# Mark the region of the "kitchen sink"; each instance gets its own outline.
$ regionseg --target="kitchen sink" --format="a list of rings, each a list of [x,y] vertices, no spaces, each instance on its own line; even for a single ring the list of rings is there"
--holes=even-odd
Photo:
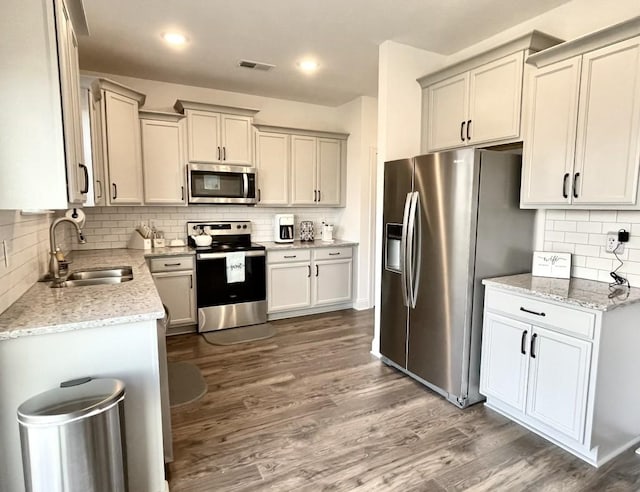
[[[120,266],[122,267],[97,268],[74,272],[68,275],[65,281],[58,284],[54,283],[50,284],[52,288],[67,287],[74,287],[98,285],[114,285],[129,281],[133,279],[132,267],[128,266]]]

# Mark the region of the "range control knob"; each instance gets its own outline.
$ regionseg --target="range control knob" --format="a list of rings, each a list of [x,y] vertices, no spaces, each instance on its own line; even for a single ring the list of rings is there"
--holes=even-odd
[[[240,229],[242,227],[239,225],[237,225],[237,229]]]
[[[243,229],[247,229],[247,225],[246,224],[242,226]]]

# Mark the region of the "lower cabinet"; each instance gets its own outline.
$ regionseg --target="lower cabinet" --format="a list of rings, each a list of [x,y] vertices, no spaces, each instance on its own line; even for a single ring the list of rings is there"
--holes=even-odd
[[[353,269],[352,248],[350,247],[293,249],[267,252],[267,294],[268,312],[270,319],[289,317],[351,307],[352,299],[352,273]]]
[[[196,326],[197,318],[194,271],[193,255],[180,257],[178,256],[151,258],[149,262],[153,279],[163,304],[168,308],[170,318],[167,333],[170,335],[195,331],[195,329],[189,329]]]
[[[538,298],[508,293],[488,286],[486,291],[482,346],[480,392],[488,398],[486,404],[597,467],[637,442],[640,431],[640,420],[636,418],[640,408],[640,397],[633,396],[630,401],[616,396],[615,381],[634,380],[638,373],[632,353],[624,347],[639,341],[640,337],[633,332],[638,313],[638,305],[618,309],[612,312],[570,307]]]

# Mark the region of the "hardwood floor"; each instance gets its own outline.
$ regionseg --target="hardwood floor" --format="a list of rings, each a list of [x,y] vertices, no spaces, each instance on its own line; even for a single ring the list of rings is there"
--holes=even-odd
[[[272,339],[230,346],[210,346],[197,334],[168,338],[169,360],[189,360],[199,365],[208,384],[208,393],[199,401],[172,411],[175,462],[169,466],[171,491],[248,491],[265,490],[288,491],[388,491],[631,491],[640,490],[640,458],[631,449],[598,470],[479,404],[462,411],[417,383],[381,363],[369,353],[373,329],[373,312],[342,311],[274,322],[278,334]]]

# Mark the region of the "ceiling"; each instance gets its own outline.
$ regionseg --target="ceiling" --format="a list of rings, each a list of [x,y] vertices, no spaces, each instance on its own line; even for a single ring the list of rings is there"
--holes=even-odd
[[[197,0],[85,0],[84,5],[90,36],[79,36],[80,64],[82,69],[253,94],[333,106],[341,104],[361,95],[377,96],[378,45],[388,39],[445,55],[456,52],[505,29],[567,2],[568,0]],[[190,41],[182,48],[169,47],[160,37],[162,33],[175,30],[184,33]],[[303,56],[312,56],[320,63],[320,69],[313,75],[302,74],[295,64]],[[277,65],[273,71],[265,72],[237,67],[241,58]]]

